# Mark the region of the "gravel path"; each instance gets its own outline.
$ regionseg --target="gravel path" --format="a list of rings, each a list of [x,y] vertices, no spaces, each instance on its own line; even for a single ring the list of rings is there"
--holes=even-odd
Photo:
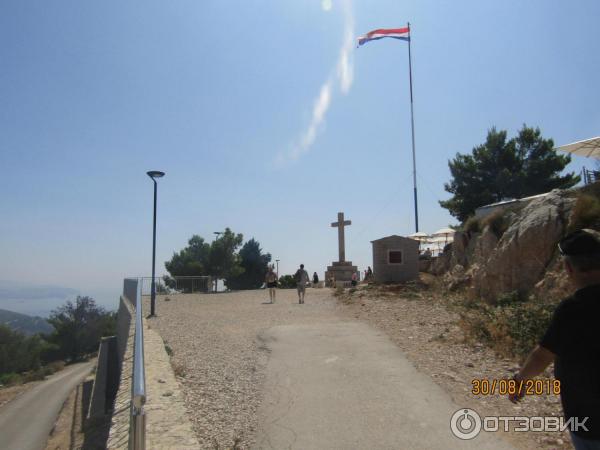
[[[268,299],[268,292],[263,290],[247,291],[240,293],[222,293],[214,295],[168,295],[169,301],[165,301],[165,296],[157,296],[157,318],[148,320],[149,326],[156,328],[173,352],[172,361],[179,380],[182,384],[190,419],[203,448],[232,449],[236,443],[239,449],[252,446],[257,423],[257,413],[261,398],[260,393],[263,383],[268,354],[260,338],[263,331],[276,325],[301,324],[313,324],[317,322],[336,322],[340,320],[336,310],[340,308],[332,297],[330,289],[307,289],[305,305],[298,305],[296,290],[278,290],[276,304],[264,304]]]
[[[457,315],[446,308],[443,299],[433,293],[419,293],[379,290],[360,290],[351,296],[333,297],[331,289],[307,289],[306,305],[298,305],[295,290],[278,290],[276,305],[267,304],[268,292],[261,290],[211,295],[170,295],[167,302],[164,296],[157,296],[157,317],[148,321],[150,326],[156,328],[173,352],[172,363],[182,385],[190,418],[202,447],[210,449],[251,448],[254,442],[269,350],[261,339],[265,330],[277,325],[296,325],[359,320],[385,332],[419,371],[430,377],[451,396],[456,404],[474,409],[484,415],[520,416],[561,415],[559,399],[555,396],[532,397],[518,405],[513,405],[502,396],[475,397],[470,393],[473,378],[505,378],[517,365],[515,361],[498,358],[482,345],[467,345],[463,343],[461,330],[456,326]],[[557,433],[511,433],[506,437],[519,449],[547,448],[571,448],[568,435]]]

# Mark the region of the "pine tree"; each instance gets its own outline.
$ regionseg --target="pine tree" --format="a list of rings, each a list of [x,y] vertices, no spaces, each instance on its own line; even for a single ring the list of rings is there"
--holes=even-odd
[[[507,140],[507,131],[498,131],[494,128],[488,131],[486,142],[474,148],[470,154],[465,155],[457,153],[456,157],[448,163],[453,179],[444,185],[446,191],[454,195],[449,200],[440,201],[440,205],[448,210],[455,217],[463,222],[480,206],[505,200],[524,197],[547,192],[555,188],[566,189],[579,182],[580,177],[571,172],[561,177],[560,173],[570,161],[570,156],[556,154],[552,139],[544,139],[539,128],[530,128],[524,125],[517,137]]]

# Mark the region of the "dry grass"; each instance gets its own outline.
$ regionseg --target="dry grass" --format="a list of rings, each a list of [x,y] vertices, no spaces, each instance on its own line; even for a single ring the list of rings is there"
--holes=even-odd
[[[571,214],[568,230],[573,231],[584,228],[589,228],[600,229],[600,192],[596,193],[590,189],[590,193],[585,193],[583,192],[578,195],[576,203]]]
[[[481,221],[482,229],[488,227],[495,235],[499,240],[510,225],[507,215],[505,211],[498,210],[494,212],[487,216]]]

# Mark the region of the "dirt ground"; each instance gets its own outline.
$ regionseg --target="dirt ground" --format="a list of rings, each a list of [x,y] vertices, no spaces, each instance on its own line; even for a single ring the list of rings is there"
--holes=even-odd
[[[458,405],[473,409],[483,416],[562,416],[562,410],[559,395],[527,396],[521,403],[514,405],[504,396],[497,395],[477,396],[472,393],[472,380],[508,379],[519,369],[519,361],[502,358],[481,343],[465,343],[463,332],[457,324],[459,317],[451,308],[441,292],[434,289],[427,289],[427,285],[416,288],[405,288],[398,286],[374,288],[363,286],[351,294],[346,289],[342,295],[337,295],[338,302],[344,305],[343,313],[358,320],[364,321],[384,331],[420,371],[429,376],[450,395]],[[506,437],[517,447],[523,449],[572,449],[568,432],[512,432]],[[548,369],[542,378],[553,378],[552,371]]]

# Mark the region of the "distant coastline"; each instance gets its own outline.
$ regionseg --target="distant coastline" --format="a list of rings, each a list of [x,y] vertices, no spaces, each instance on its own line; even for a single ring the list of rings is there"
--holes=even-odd
[[[0,280],[0,308],[18,313],[45,318],[49,317],[52,311],[63,305],[68,301],[74,301],[78,295],[86,295],[95,299],[98,305],[108,310],[116,310],[118,306],[118,301],[120,292],[120,288],[108,289],[92,289],[84,292],[78,289],[67,287],[51,285],[38,285],[2,280]]]

